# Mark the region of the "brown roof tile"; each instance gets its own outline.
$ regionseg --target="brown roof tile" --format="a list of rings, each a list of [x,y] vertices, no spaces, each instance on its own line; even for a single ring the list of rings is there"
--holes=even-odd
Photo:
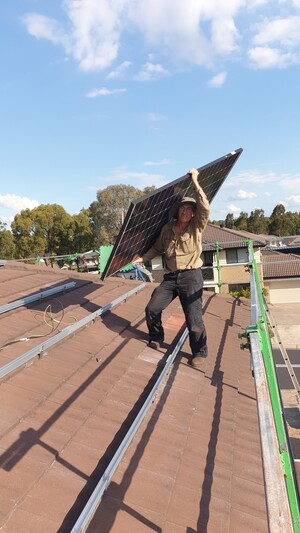
[[[264,279],[284,278],[293,277],[300,277],[300,256],[295,254],[283,253],[276,251],[267,250],[263,250],[262,253],[263,275]]]
[[[143,290],[115,308],[111,312],[65,339],[0,382],[1,417],[0,422],[0,526],[5,533],[20,531],[69,531],[147,396],[184,327],[184,318],[179,302],[175,299],[163,314],[167,342],[157,353],[146,346],[147,340],[144,309],[153,289],[153,284],[147,284]],[[201,370],[189,366],[190,350],[186,341],[114,475],[88,530],[104,533],[126,531],[136,532],[157,531],[180,533],[188,531],[225,532],[268,532],[254,383],[250,369],[249,352],[240,352],[238,335],[250,322],[250,302],[207,293],[204,305],[210,355]],[[43,319],[46,306],[59,298],[64,312],[59,330],[87,315],[141,283],[120,278],[109,278],[103,283],[94,275],[61,272],[13,265],[13,270],[8,263],[0,269],[0,288],[5,286],[5,300],[13,300],[20,292],[18,278],[25,273],[28,280],[24,294],[30,294],[48,286],[72,279],[77,282],[76,288],[68,293],[1,315],[1,341],[45,332]],[[27,350],[28,342],[20,341],[0,351],[2,364]],[[33,346],[41,340],[31,339]],[[61,317],[61,306],[56,318]]]
[[[218,226],[212,224],[208,224],[203,233],[203,251],[214,250],[215,248],[215,243],[218,242],[221,249],[233,248],[242,247],[248,247],[244,240],[249,240],[253,241],[253,246],[265,246],[266,240],[262,237],[258,235],[243,231],[232,230],[227,228],[222,228]]]

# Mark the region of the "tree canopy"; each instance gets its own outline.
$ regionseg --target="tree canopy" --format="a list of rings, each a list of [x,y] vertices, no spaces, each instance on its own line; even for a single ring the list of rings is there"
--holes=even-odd
[[[90,205],[90,218],[93,230],[95,244],[97,248],[101,245],[106,245],[113,244],[118,234],[131,201],[135,200],[146,194],[151,192],[156,188],[147,186],[143,191],[130,185],[113,185],[97,192],[97,200]]]
[[[13,236],[11,232],[6,228],[7,224],[0,221],[0,258],[3,259],[12,259],[14,258],[15,246]]]
[[[69,253],[72,243],[74,228],[74,223],[71,215],[66,212],[62,206],[55,204],[41,205],[31,210],[27,209],[16,215],[11,225],[16,248],[16,253],[18,258],[24,258],[39,255],[60,255]]]
[[[266,217],[263,209],[256,209],[250,213],[250,217],[246,212],[242,211],[239,216],[235,219],[232,213],[227,214],[224,223],[225,227],[242,231],[242,230],[257,234],[266,234],[280,236],[298,235],[300,232],[300,213],[286,212],[284,205],[278,204],[273,210],[270,217]]]

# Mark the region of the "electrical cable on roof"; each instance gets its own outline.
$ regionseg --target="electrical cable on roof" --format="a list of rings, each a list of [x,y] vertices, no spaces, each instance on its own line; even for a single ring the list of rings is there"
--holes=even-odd
[[[0,352],[4,348],[10,345],[20,342],[28,341],[32,339],[46,337],[50,336],[53,332],[57,330],[60,324],[70,325],[71,322],[68,323],[63,321],[64,314],[64,310],[63,305],[60,300],[57,299],[57,301],[60,305],[62,313],[62,317],[58,320],[54,318],[54,314],[52,313],[51,304],[46,307],[43,313],[43,320],[46,325],[51,328],[50,332],[44,334],[32,335],[31,336],[14,339],[0,346]],[[74,319],[73,323],[77,321],[76,317],[72,316],[70,317]]]

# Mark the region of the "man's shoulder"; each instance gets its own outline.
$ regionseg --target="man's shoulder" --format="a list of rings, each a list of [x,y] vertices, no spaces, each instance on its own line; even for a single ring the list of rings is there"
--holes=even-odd
[[[162,231],[168,231],[172,229],[174,225],[174,221],[170,221],[168,222],[163,226]]]

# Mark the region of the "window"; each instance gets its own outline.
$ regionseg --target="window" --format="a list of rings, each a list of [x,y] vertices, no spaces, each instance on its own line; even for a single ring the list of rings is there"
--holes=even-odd
[[[248,249],[246,248],[237,248],[235,249],[227,249],[226,252],[226,262],[227,264],[240,263],[247,263],[249,259],[248,258]]]
[[[203,264],[202,269],[203,279],[209,281],[207,280],[212,280],[214,279],[213,266],[213,252],[211,251],[204,251],[202,255]]]

